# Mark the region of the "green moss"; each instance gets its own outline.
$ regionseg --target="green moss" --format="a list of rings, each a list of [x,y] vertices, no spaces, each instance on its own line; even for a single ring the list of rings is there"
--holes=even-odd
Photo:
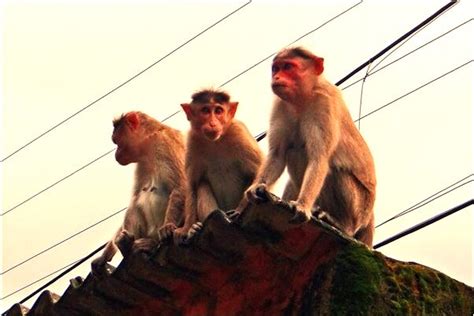
[[[457,314],[460,310],[472,315],[474,304],[473,290],[437,271],[414,263],[407,263],[389,259],[377,252],[370,251],[364,246],[351,244],[341,250],[333,263],[334,276],[330,290],[330,296],[329,311],[331,315],[410,315],[414,314],[421,315],[428,315]]]
[[[376,299],[380,296],[380,288],[382,277],[381,272],[382,264],[375,258],[373,253],[363,246],[357,245],[351,245],[339,253],[335,260],[335,268],[336,270],[331,291],[332,302],[331,305],[331,315],[366,315]],[[357,304],[354,304],[354,298],[357,298]]]

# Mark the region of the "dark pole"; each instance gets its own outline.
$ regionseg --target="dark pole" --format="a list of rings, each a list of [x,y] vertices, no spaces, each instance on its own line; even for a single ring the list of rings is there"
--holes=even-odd
[[[435,19],[460,0],[452,0],[429,17],[406,33],[389,45],[383,49],[378,53],[362,64],[347,75],[336,83],[335,85],[338,86],[342,84],[361,70],[379,58],[392,48],[416,32],[429,23]],[[266,137],[267,133],[266,130],[255,137],[257,142],[261,140]]]
[[[68,273],[73,270],[84,262],[86,261],[98,252],[105,248],[106,244],[104,244],[98,248],[85,257],[81,259],[74,264],[70,267],[48,282],[39,288],[19,302],[21,304],[28,300],[40,292],[45,289],[50,285],[54,283]]]
[[[474,199],[471,199],[453,208],[441,213],[436,216],[429,219],[410,228],[397,234],[396,235],[381,242],[376,245],[372,248],[377,249],[381,247],[399,239],[419,230],[436,222],[463,209],[473,204],[474,204]]]

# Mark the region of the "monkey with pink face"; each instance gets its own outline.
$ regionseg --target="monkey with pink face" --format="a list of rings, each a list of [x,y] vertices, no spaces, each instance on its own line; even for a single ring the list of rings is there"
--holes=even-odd
[[[303,48],[296,47],[281,50],[274,58],[272,66],[272,89],[277,97],[273,106],[268,134],[269,140],[269,152],[263,167],[252,186],[246,192],[246,199],[256,203],[260,202],[259,191],[271,188],[286,167],[289,177],[282,198],[288,200],[295,212],[292,223],[301,223],[309,220],[313,209],[320,209],[319,216],[324,217],[348,234],[372,247],[374,228],[374,207],[376,183],[374,162],[368,147],[355,125],[343,100],[340,90],[324,78],[324,60]]]
[[[187,194],[184,225],[174,231],[174,238],[177,245],[186,242],[202,228],[202,222],[213,210],[234,211],[239,205],[245,191],[254,180],[263,160],[263,156],[256,141],[242,122],[234,119],[237,108],[239,102],[232,102],[228,93],[215,89],[205,89],[192,94],[192,103],[185,103],[181,105],[191,126],[187,140],[185,166],[187,181]]]
[[[167,238],[171,238],[174,230],[183,224],[183,218],[185,195],[185,182],[184,166],[185,150],[183,138],[180,132],[159,122],[145,113],[134,111],[125,114],[113,121],[114,129],[112,135],[112,140],[117,146],[114,159],[121,165],[127,165],[131,163],[136,163],[135,180],[131,199],[122,225],[107,244],[102,254],[91,262],[92,273],[99,274],[103,272],[105,264],[112,259],[119,248],[125,257],[131,249],[149,251],[161,241]]]

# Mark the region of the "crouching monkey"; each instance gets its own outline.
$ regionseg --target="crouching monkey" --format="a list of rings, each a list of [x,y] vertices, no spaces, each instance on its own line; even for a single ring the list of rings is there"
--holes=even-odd
[[[139,112],[129,112],[113,122],[114,129],[112,136],[112,140],[117,146],[114,159],[121,165],[136,164],[133,192],[122,226],[108,243],[103,251],[102,255],[92,261],[92,272],[99,273],[106,263],[112,259],[118,247],[125,256],[130,250],[133,243],[134,249],[147,251],[156,246],[159,241],[172,236],[172,232],[179,226],[182,225],[185,194],[184,153],[185,149],[182,134],[178,131],[162,124],[146,114]]]
[[[191,103],[181,105],[191,125],[191,129],[188,135],[185,167],[188,184],[188,192],[185,210],[185,222],[183,227],[174,231],[175,242],[181,244],[201,229],[201,223],[210,213],[216,209],[227,211],[236,209],[240,202],[246,189],[253,183],[263,159],[263,156],[256,141],[249,132],[244,124],[234,119],[238,103],[230,101],[230,96],[226,93],[218,90],[206,89],[193,94]]]
[[[374,216],[373,211],[376,183],[374,163],[367,145],[356,127],[344,102],[339,89],[324,78],[323,72],[324,68],[323,59],[300,47],[281,50],[274,59],[272,66],[272,90],[277,96],[272,109],[269,132],[269,151],[267,159],[255,182],[246,192],[246,198],[256,203],[259,201],[258,191],[271,187],[287,167],[289,177],[282,198],[289,201],[295,212],[292,223],[303,223],[311,218],[313,206],[320,209],[318,216],[327,218],[343,231],[372,247],[374,228]]]

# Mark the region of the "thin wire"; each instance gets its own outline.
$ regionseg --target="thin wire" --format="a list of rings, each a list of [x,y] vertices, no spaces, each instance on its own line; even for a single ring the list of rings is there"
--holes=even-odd
[[[367,114],[356,120],[354,121],[356,122],[374,114],[379,111],[388,106],[400,100],[417,91],[421,89],[450,74],[469,64],[473,62],[474,60],[471,60],[453,69],[434,79],[399,97],[382,106]]]
[[[382,56],[399,43],[425,25],[429,23],[433,20],[436,19],[443,14],[450,8],[454,5],[456,5],[458,1],[451,1],[445,5],[419,24],[406,33],[376,54],[370,58],[370,59],[359,66],[343,78],[336,83],[336,86],[338,86],[353,76],[370,63],[376,60]]]
[[[426,205],[445,195],[458,189],[470,183],[474,182],[472,179],[458,186],[458,184],[474,176],[474,174],[471,174],[466,177],[455,182],[420,201],[406,209],[400,212],[394,216],[384,221],[376,226],[374,227],[376,228],[380,227],[392,221]],[[448,190],[447,192],[443,193],[443,192]],[[453,189],[449,190],[451,188],[454,187]]]
[[[8,294],[1,298],[0,299],[1,300],[3,300],[25,289],[47,278],[73,265],[78,262],[80,261],[78,260],[65,266],[55,271],[36,280]]]
[[[0,276],[5,274],[17,268],[26,263],[52,249],[77,236],[96,226],[101,223],[126,210],[128,208],[126,207],[111,214],[97,222],[77,232],[49,247],[24,260],[21,262],[16,264],[0,273]]]
[[[94,163],[100,159],[111,153],[115,149],[112,149],[99,157],[88,163],[84,166],[78,169],[67,176],[57,181],[56,182],[18,204],[4,212],[0,214],[2,216],[10,212],[34,198],[41,194],[75,174],[80,171],[84,169],[88,166]],[[291,45],[319,29],[330,22],[336,19],[362,2],[361,0],[360,2],[347,9],[315,28],[301,36],[288,45],[289,46]],[[221,85],[219,86],[221,87],[234,80],[258,65],[269,58],[275,54],[275,52],[239,74]],[[181,112],[181,110],[177,110],[177,111],[171,114],[164,118],[161,122],[164,122]]]
[[[374,249],[377,249],[401,238],[411,234],[421,229],[437,222],[463,209],[468,207],[474,203],[474,199],[470,199],[465,202],[439,214],[414,226],[399,233],[373,246]]]
[[[390,66],[407,57],[413,53],[445,36],[468,23],[473,21],[474,19],[471,18],[446,32],[439,36],[429,41],[413,50],[398,58],[391,62],[376,70],[369,73],[367,77],[369,77],[382,70]],[[363,80],[365,79],[363,78],[362,78],[340,89],[344,90],[354,85]]]
[[[362,3],[364,1],[361,1],[356,4],[341,12],[335,16],[331,18],[322,24],[301,36],[296,39],[289,44],[286,45],[286,47],[294,44],[305,37],[309,35],[322,28],[322,27],[335,20],[346,13]],[[243,71],[236,75],[219,86],[220,87],[222,87],[235,80],[236,79],[249,71],[262,63],[270,58],[276,54],[276,52],[274,52]]]
[[[72,176],[77,173],[106,156],[115,150],[116,149],[113,149],[96,158],[90,162],[69,174],[57,181],[38,192],[19,203],[13,207],[12,207],[6,211],[0,214],[0,216],[4,216],[5,215],[26,203],[41,194]]]
[[[253,1],[251,0],[246,3],[203,30],[168,53],[152,64],[136,74],[121,84],[119,85],[81,109],[55,125],[39,135],[16,150],[1,160],[0,163],[2,163],[14,155],[44,136],[65,123],[71,119],[100,101],[124,86],[138,77],[174,53],[194,40],[226,19],[242,9]]]
[[[363,79],[363,81],[361,87],[360,97],[359,104],[359,115],[358,128],[360,132],[361,127],[360,118],[362,114],[362,109],[364,92],[364,88],[366,80],[367,76],[368,78],[369,73],[372,63],[370,63],[367,67],[366,73]]]

